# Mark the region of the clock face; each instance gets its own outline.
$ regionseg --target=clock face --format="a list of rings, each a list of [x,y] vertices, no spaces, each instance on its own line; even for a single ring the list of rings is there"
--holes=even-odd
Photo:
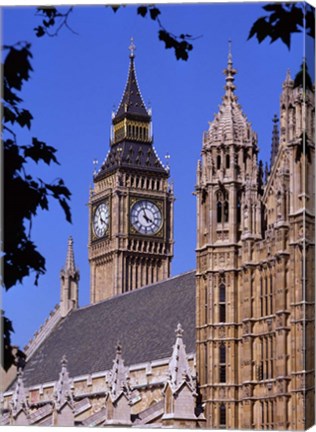
[[[94,214],[93,223],[94,232],[96,236],[100,238],[104,236],[106,233],[108,229],[109,225],[109,207],[107,203],[101,203],[96,209]]]
[[[160,210],[156,204],[150,201],[146,200],[139,200],[132,206],[130,216],[131,223],[134,228],[140,233],[145,235],[149,235],[156,234],[160,229],[162,225],[162,215]]]

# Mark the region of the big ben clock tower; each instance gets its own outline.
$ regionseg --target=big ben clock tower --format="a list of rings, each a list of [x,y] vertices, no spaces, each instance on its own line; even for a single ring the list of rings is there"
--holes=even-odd
[[[168,182],[169,172],[162,164],[153,146],[151,122],[151,113],[145,106],[137,82],[135,68],[135,46],[132,40],[130,47],[130,62],[127,82],[119,108],[112,118],[112,131],[109,150],[104,162],[94,177],[94,185],[89,202],[90,213],[89,222],[89,257],[91,277],[91,303],[95,303],[122,293],[168,278],[170,274],[170,266],[173,255],[173,191]]]

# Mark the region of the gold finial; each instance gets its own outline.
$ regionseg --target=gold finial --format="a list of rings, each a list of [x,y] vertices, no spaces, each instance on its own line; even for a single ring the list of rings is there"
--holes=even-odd
[[[134,43],[134,39],[135,38],[131,37],[131,42],[129,47],[130,53],[130,58],[134,58],[135,57],[135,53],[134,52],[136,49],[136,45]]]

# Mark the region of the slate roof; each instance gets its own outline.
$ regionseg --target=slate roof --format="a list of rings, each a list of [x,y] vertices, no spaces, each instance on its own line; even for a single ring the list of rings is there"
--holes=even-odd
[[[105,160],[96,176],[95,176],[94,180],[98,180],[119,168],[142,170],[161,174],[165,177],[169,176],[168,172],[164,167],[151,143],[137,143],[133,141],[123,140],[125,141],[112,145],[107,155]]]
[[[133,118],[149,122],[151,118],[145,106],[137,81],[134,60],[134,56],[130,56],[130,62],[127,82],[125,88],[121,102],[119,107],[113,119],[114,124],[119,121],[124,117]]]
[[[122,355],[126,366],[170,357],[176,339],[175,330],[179,321],[184,329],[184,340],[187,354],[195,352],[195,272],[191,271],[158,283],[150,285],[96,304],[81,308],[71,313],[61,321],[32,356],[26,364],[23,375],[24,385],[27,387],[47,382],[58,380],[62,356],[67,355],[69,376],[73,377],[111,369],[115,355],[115,347],[119,340],[122,346]]]

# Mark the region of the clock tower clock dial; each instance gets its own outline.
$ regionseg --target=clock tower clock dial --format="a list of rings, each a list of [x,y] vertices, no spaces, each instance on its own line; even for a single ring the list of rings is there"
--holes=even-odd
[[[145,235],[153,235],[157,234],[160,230],[162,226],[162,216],[161,211],[155,203],[149,200],[138,200],[131,208],[130,215],[130,219],[132,227],[139,233]]]
[[[99,238],[103,237],[107,232],[109,227],[109,208],[108,204],[104,203],[101,203],[96,209],[94,215],[93,224],[93,228],[95,236]]]
[[[109,152],[100,169],[94,176],[94,183],[89,200],[90,218],[89,258],[91,281],[91,302],[94,303],[137,288],[168,278],[170,274],[171,261],[173,256],[173,205],[174,199],[172,187],[168,182],[169,169],[163,166],[153,145],[151,112],[145,106],[137,81],[135,67],[135,44],[130,54],[129,74],[120,105],[112,117],[112,128]]]

